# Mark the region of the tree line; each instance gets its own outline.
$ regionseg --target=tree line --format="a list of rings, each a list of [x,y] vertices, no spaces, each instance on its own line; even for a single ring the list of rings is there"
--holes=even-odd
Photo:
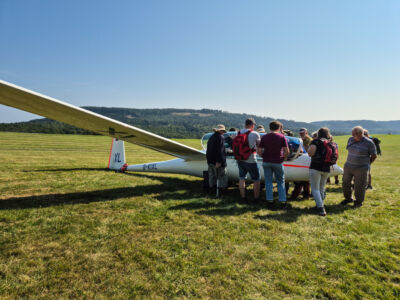
[[[257,124],[261,124],[267,129],[270,122],[275,119],[269,117],[265,117],[249,114],[231,113],[220,110],[204,109],[199,110],[191,109],[144,109],[122,108],[96,107],[83,107],[83,108],[108,117],[154,133],[169,138],[200,138],[218,124],[224,124],[228,129],[231,127],[242,128],[245,120],[251,117],[255,119]],[[27,122],[9,123],[0,123],[0,131],[43,133],[64,134],[95,134],[92,132],[63,123],[44,118]],[[358,125],[362,121],[326,121],[306,123],[307,122],[298,122],[291,120],[279,119],[284,125],[285,129],[291,130],[296,134],[299,128],[306,127],[310,132],[314,131],[323,126],[329,127],[334,135],[349,134],[353,126]],[[364,126],[372,132],[385,133],[389,132],[388,127],[389,125],[392,133],[400,133],[400,121],[392,121],[391,123],[385,122],[370,122]],[[382,132],[377,132],[374,128],[384,131]]]

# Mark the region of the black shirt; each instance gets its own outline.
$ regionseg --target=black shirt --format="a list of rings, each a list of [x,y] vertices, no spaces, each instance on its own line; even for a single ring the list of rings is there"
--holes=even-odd
[[[208,141],[206,155],[208,164],[212,164],[221,163],[222,167],[226,166],[225,150],[224,141],[224,136],[217,132],[215,132],[210,138]]]
[[[316,139],[311,142],[310,146],[315,145],[316,146],[316,150],[315,154],[311,157],[311,160],[310,169],[313,169],[324,172],[330,172],[330,164],[324,162],[325,156],[324,158],[325,149],[323,140],[319,139]]]

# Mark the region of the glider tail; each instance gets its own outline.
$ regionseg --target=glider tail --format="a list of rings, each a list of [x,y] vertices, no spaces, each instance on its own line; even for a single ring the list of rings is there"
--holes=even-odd
[[[125,156],[125,152],[124,141],[113,138],[112,141],[110,153],[109,158],[108,168],[114,170],[120,170],[124,171],[123,169],[126,163]]]

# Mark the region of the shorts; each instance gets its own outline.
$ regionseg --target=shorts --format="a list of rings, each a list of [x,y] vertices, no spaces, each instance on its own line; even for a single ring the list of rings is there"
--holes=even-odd
[[[257,164],[258,163],[249,163],[241,161],[237,161],[239,170],[239,179],[241,180],[245,180],[246,178],[247,173],[249,173],[251,177],[254,182],[260,181],[260,175],[259,168]]]

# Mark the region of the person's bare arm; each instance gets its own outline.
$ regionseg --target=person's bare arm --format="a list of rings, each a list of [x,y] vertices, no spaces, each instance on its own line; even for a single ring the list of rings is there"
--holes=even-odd
[[[373,154],[375,155],[371,155],[370,160],[371,165],[375,160],[377,157],[377,155]]]
[[[283,153],[285,161],[288,156],[290,152],[288,147],[283,147]]]
[[[262,156],[263,154],[263,148],[261,147],[257,147],[257,152],[259,156]]]
[[[317,148],[316,145],[310,145],[308,148],[307,152],[310,157],[314,156]]]

